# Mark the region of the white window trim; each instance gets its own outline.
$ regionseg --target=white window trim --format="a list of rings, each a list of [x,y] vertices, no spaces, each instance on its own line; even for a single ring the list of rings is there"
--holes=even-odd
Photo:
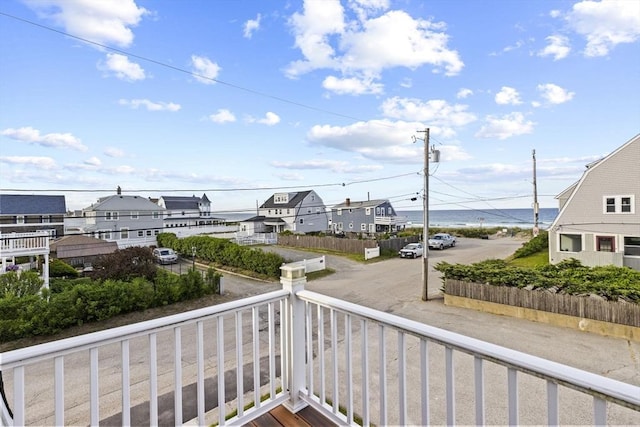
[[[365,208],[365,215],[367,215],[367,216],[371,215],[371,209],[372,208],[369,207]]]
[[[129,237],[129,228],[123,227],[124,228],[120,228],[120,239],[128,239]],[[122,234],[124,232],[126,233],[126,237],[123,237]]]
[[[138,219],[139,217],[139,212],[135,211],[132,211],[131,214],[131,219]]]
[[[367,231],[367,224],[365,223],[361,223],[361,231]]]
[[[607,195],[603,196],[603,214],[607,215],[620,214],[627,215],[631,215],[635,214],[635,195],[631,194],[623,194],[621,195]],[[622,198],[630,198],[630,212],[622,212]],[[607,212],[607,199],[614,199],[614,212]]]

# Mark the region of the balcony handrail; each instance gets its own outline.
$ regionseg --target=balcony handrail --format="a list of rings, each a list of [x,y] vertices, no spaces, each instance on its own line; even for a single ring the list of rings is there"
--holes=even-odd
[[[593,395],[640,412],[640,387],[629,384],[555,362],[449,331],[427,325],[408,319],[307,290],[295,293],[301,300],[392,327],[417,337],[425,337],[432,341],[468,354],[481,357],[488,360],[508,367],[512,367],[541,378],[555,381],[570,388]]]
[[[97,346],[101,346],[172,328],[181,324],[225,313],[232,313],[255,305],[268,303],[288,297],[290,293],[284,290],[278,290],[233,301],[137,323],[59,340],[28,347],[5,352],[1,354],[0,365],[0,370],[12,368],[16,365],[25,366],[39,361],[44,358],[48,359]]]

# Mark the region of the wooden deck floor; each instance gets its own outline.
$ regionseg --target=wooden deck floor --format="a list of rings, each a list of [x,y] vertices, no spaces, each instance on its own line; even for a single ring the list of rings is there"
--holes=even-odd
[[[319,426],[324,427],[337,426],[310,406],[305,407],[294,415],[281,405],[268,413],[261,416],[244,426],[246,427],[315,427]]]

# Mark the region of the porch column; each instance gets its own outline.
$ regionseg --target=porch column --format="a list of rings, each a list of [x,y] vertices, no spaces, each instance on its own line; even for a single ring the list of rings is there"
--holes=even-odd
[[[300,399],[300,392],[306,388],[305,367],[305,354],[306,350],[305,339],[305,304],[295,294],[304,289],[306,282],[305,270],[304,266],[294,266],[282,265],[281,270],[281,283],[284,289],[291,293],[286,306],[285,320],[287,324],[283,331],[285,339],[285,367],[287,376],[285,386],[289,389],[290,399],[283,404],[290,412],[295,413],[309,405]]]
[[[48,289],[49,289],[49,254],[47,253],[48,254],[44,254],[44,262],[42,268],[42,276],[44,280],[44,287]]]

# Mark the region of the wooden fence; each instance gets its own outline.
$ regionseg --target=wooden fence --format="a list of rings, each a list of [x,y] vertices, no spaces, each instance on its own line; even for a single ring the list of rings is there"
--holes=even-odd
[[[451,295],[491,302],[583,318],[638,327],[640,327],[640,304],[631,303],[623,301],[610,301],[597,297],[560,294],[545,290],[530,290],[511,287],[475,283],[446,279],[445,284],[445,293]]]
[[[414,236],[384,240],[378,241],[374,239],[362,239],[338,238],[327,236],[285,235],[278,235],[278,245],[294,247],[321,249],[339,252],[360,254],[364,254],[365,249],[375,248],[379,246],[381,251],[387,250],[398,251],[408,243],[414,243],[419,241],[419,236]]]

